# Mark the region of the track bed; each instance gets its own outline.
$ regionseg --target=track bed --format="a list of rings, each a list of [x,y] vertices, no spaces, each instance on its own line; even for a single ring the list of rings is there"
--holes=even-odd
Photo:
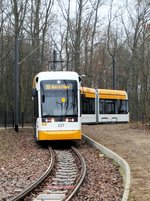
[[[0,131],[0,140],[1,144],[0,153],[2,163],[1,164],[1,181],[0,185],[1,187],[0,192],[3,192],[0,196],[0,200],[5,200],[13,197],[24,188],[28,185],[40,175],[47,167],[49,158],[49,154],[47,149],[35,142],[34,143],[32,129],[24,130],[19,133],[16,133],[12,130]],[[83,156],[85,160],[87,168],[87,171],[85,179],[82,185],[76,194],[72,199],[73,201],[80,200],[98,201],[103,200],[111,201],[113,200],[118,201],[121,199],[123,192],[123,182],[119,172],[119,168],[114,165],[112,161],[102,155],[99,151],[85,143],[83,140],[75,144],[73,143]]]

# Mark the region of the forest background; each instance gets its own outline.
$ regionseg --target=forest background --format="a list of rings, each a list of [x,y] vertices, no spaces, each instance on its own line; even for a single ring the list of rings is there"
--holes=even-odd
[[[64,62],[59,62],[55,65],[56,69],[74,71],[86,76],[83,80],[83,85],[91,87],[113,89],[113,65],[115,68],[115,88],[127,91],[129,98],[130,119],[132,120],[145,122],[150,121],[150,30],[150,4],[148,0],[130,0],[126,1],[112,0],[0,0],[0,112],[5,111],[14,111],[15,67],[15,37],[18,36],[19,46],[19,111],[24,113],[26,121],[30,122],[32,118],[32,103],[31,98],[33,77],[40,71],[49,70],[53,70],[53,51],[56,50],[58,60]]]

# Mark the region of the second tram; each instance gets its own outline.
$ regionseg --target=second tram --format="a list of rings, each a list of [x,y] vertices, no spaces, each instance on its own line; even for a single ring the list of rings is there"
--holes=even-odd
[[[82,123],[125,123],[129,122],[128,99],[128,94],[124,91],[118,90],[100,89],[96,89],[84,87],[82,87],[81,90],[82,113],[82,117],[81,119]]]

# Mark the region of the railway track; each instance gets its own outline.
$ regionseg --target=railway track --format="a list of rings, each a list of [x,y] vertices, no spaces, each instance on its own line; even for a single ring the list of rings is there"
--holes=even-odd
[[[52,148],[49,148],[51,159],[50,164],[47,170],[46,171],[34,184],[30,186],[22,192],[17,196],[10,200],[12,201],[27,200],[42,201],[46,200],[53,201],[53,200],[58,201],[69,201],[73,196],[79,188],[85,176],[86,172],[86,165],[84,160],[82,156],[78,151],[78,150],[73,147],[70,148],[65,150],[57,150],[59,149],[52,150]]]

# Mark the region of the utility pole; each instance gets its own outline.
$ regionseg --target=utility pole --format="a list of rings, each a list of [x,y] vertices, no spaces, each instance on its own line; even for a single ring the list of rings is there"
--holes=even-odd
[[[55,71],[56,69],[57,55],[57,54],[56,50],[53,50],[53,61],[52,70]]]
[[[19,65],[34,53],[38,50],[36,49],[39,49],[45,42],[40,45],[36,48],[24,58],[20,61],[19,60],[19,41],[22,40],[18,38],[18,34],[16,34],[15,37],[15,72],[14,70],[15,77],[14,75],[15,81],[15,131],[18,132],[19,122],[19,117],[18,119],[19,113]],[[30,39],[29,39],[27,40],[32,40]]]
[[[58,68],[56,64],[59,63],[63,62],[65,61],[57,60],[57,54],[56,50],[53,50],[53,60],[48,62],[52,62],[52,69],[51,67],[52,71],[54,71],[58,70]]]
[[[18,101],[19,97],[19,43],[18,36],[16,33],[15,38],[15,131],[18,132],[18,126],[19,122],[18,117],[18,109],[19,99]]]
[[[113,73],[112,77],[113,81],[113,89],[116,89],[116,72],[115,68],[116,60],[114,56],[112,56],[112,63]]]

